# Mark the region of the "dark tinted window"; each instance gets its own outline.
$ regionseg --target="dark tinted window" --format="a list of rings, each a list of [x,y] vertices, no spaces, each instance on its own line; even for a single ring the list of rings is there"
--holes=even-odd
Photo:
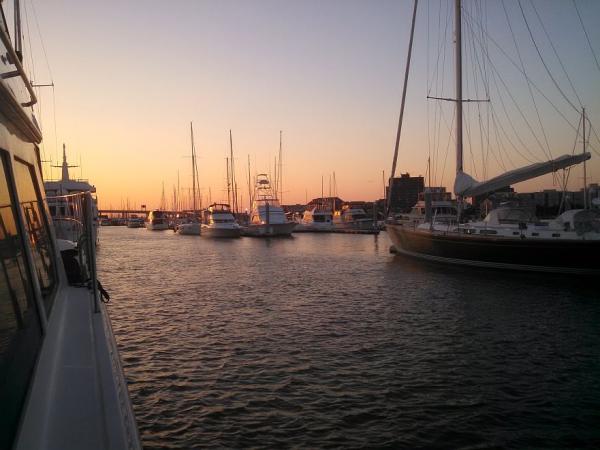
[[[6,162],[0,151],[0,411],[0,448],[10,448],[16,430],[33,369],[41,342],[41,327],[26,266],[22,243],[15,216],[15,206],[7,182]]]
[[[51,241],[46,220],[43,215],[44,210],[40,195],[36,188],[35,178],[33,167],[17,160],[13,163],[18,196],[24,218],[27,234],[32,251],[35,273],[39,281],[47,312],[49,315],[52,304],[53,294],[56,279]]]

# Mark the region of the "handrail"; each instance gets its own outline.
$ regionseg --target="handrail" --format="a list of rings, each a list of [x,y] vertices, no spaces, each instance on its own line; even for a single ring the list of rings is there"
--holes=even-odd
[[[21,106],[26,107],[30,107],[37,103],[37,98],[34,91],[30,81],[29,80],[22,65],[20,60],[13,47],[9,36],[4,28],[0,26],[0,38],[2,42],[6,48],[8,53],[10,62],[16,67],[18,73],[10,73],[14,76],[19,75],[23,81],[30,95],[30,102],[21,103]]]

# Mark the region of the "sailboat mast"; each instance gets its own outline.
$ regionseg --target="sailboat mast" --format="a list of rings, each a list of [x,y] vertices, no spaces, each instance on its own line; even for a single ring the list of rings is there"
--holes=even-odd
[[[228,203],[231,207],[232,206],[231,202],[230,191],[230,173],[229,162],[229,158],[226,158],[226,170],[227,176],[226,174],[227,180],[227,193]]]
[[[388,185],[388,189],[391,189],[392,182],[395,175],[401,134],[406,97],[408,77],[409,76],[414,34],[416,19],[416,15],[418,3],[418,0],[414,0],[413,14],[412,19],[409,43],[405,71],[401,104],[394,153],[393,162]],[[391,195],[388,195],[388,202],[387,202],[385,215],[388,217],[391,206]]]
[[[252,209],[252,200],[251,179],[250,161],[250,157],[248,153],[247,157],[248,161],[248,183],[249,203],[249,207],[248,211],[250,212]]]
[[[587,181],[587,177],[586,160],[584,157],[583,164],[583,179],[584,187],[583,185],[584,203],[584,209],[588,209],[588,204]],[[582,110],[582,119],[583,125],[582,123],[583,133],[583,153],[585,156],[586,150],[586,124],[585,107]]]
[[[193,194],[193,209],[194,217],[196,214],[196,207],[197,209],[196,200],[196,183],[197,185],[196,176],[196,159],[194,145],[193,125],[190,121],[190,128],[192,159],[192,172],[193,184],[192,188]]]
[[[455,0],[455,54],[456,98],[456,171],[457,175],[463,171],[463,120],[462,97],[462,42],[461,19],[461,0]]]
[[[230,161],[229,165],[231,174],[231,187],[233,204],[231,205],[235,214],[238,212],[237,203],[237,191],[235,178],[234,165],[233,151],[232,138],[232,132],[230,128],[229,132],[230,136]]]
[[[278,177],[279,185],[279,189],[280,193],[279,198],[280,204],[283,204],[282,194],[283,194],[282,170],[282,130],[280,130],[279,155],[279,161],[278,159],[279,165]]]

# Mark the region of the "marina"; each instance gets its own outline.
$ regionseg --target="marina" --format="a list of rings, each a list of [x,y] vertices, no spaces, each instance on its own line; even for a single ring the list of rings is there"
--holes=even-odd
[[[153,2],[108,5],[65,0],[62,4],[9,0],[0,4],[0,450],[105,450],[235,448],[469,448],[600,448],[600,288],[600,134],[595,130],[600,118],[600,2],[548,0],[444,0],[392,2],[305,1]]]

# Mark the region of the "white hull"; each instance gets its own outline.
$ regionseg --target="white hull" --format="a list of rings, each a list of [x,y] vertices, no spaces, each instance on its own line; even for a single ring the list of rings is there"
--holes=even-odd
[[[296,222],[285,222],[287,223],[273,224],[251,224],[244,229],[244,234],[248,236],[259,237],[284,236],[290,236],[296,225]]]
[[[154,224],[147,222],[146,225],[146,229],[152,231],[168,230],[168,224],[164,223],[162,224]]]
[[[318,222],[310,223],[305,223],[300,222],[296,226],[293,231],[296,232],[333,232],[334,230],[333,224],[331,222],[327,223],[316,223]]]
[[[215,238],[239,238],[241,235],[241,229],[239,226],[233,227],[217,227],[210,225],[203,225],[202,230],[202,234],[204,237]]]
[[[179,234],[184,235],[201,235],[202,229],[201,224],[199,223],[187,223],[183,224],[179,224],[176,229],[175,231]]]

